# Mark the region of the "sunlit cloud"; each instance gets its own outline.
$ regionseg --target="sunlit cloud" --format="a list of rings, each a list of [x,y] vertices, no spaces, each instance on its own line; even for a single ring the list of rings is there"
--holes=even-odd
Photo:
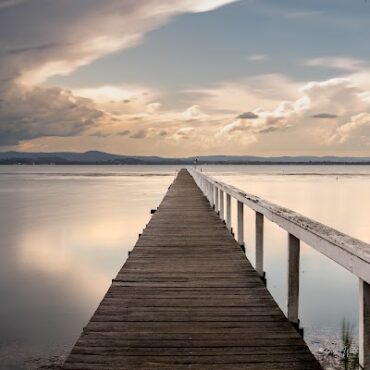
[[[242,118],[243,114],[220,129],[220,134],[228,137],[232,136],[237,140],[244,133],[255,138],[258,143],[260,135],[263,135],[263,142],[276,146],[275,137],[268,137],[277,132],[284,132],[294,129],[295,137],[299,132],[306,134],[307,129],[311,129],[311,135],[306,138],[305,144],[312,148],[317,146],[334,148],[340,148],[342,144],[352,141],[366,147],[369,145],[369,140],[364,140],[370,133],[370,117],[367,113],[370,109],[370,102],[367,92],[362,90],[347,79],[338,78],[325,81],[307,83],[301,90],[301,96],[294,101],[286,101],[279,104],[275,109],[270,111],[258,109],[253,112],[248,112],[244,117],[256,117],[252,119]],[[314,124],[312,118],[318,121],[324,120],[332,122],[323,126]],[[332,112],[330,113],[316,113],[318,112]]]
[[[162,105],[160,102],[153,102],[155,103],[151,103],[146,106],[146,109],[149,114],[151,114],[155,113],[159,111]]]
[[[65,13],[64,4],[56,2],[45,6],[42,18],[37,12],[33,14],[35,20],[32,24],[29,37],[25,36],[21,44],[12,44],[12,49],[2,56],[2,68],[0,68],[0,76],[6,74],[17,80],[21,84],[35,84],[43,82],[52,76],[69,74],[78,68],[106,55],[130,47],[139,43],[147,32],[162,25],[175,16],[182,13],[209,11],[238,0],[175,0],[169,5],[165,0],[152,0],[148,1],[138,0],[107,0],[89,2],[89,9],[82,8],[76,3],[76,12]],[[48,15],[49,10],[54,14],[59,12],[61,17],[67,17],[64,22],[54,22]],[[3,7],[22,2],[6,1],[1,3]],[[7,37],[13,37],[9,34],[0,36],[0,41]],[[23,34],[27,35],[27,25],[24,24]],[[34,44],[35,39],[41,39],[39,46]],[[74,5],[69,4],[69,8],[73,9]],[[46,28],[48,30],[47,34],[43,33]]]
[[[338,127],[333,136],[332,136],[327,140],[330,144],[338,142],[342,144],[352,139],[361,139],[354,142],[361,142],[370,148],[370,113],[364,112],[351,117],[349,121],[342,125]]]
[[[10,27],[0,34],[1,53],[0,59],[0,145],[4,148],[34,150],[53,150],[58,148],[72,150],[96,149],[123,152],[128,154],[191,155],[195,152],[205,154],[222,152],[236,154],[246,150],[266,154],[270,151],[283,151],[289,153],[299,150],[316,151],[349,150],[360,147],[363,152],[368,148],[368,113],[370,109],[370,65],[365,60],[347,56],[320,56],[297,62],[297,67],[305,71],[298,80],[290,75],[290,71],[271,73],[280,69],[272,64],[275,54],[268,49],[268,55],[262,52],[266,49],[248,47],[237,56],[247,75],[237,76],[208,80],[191,80],[185,84],[178,83],[175,88],[147,83],[139,73],[136,80],[129,75],[129,83],[121,82],[97,83],[101,78],[75,82],[73,87],[50,87],[52,76],[70,74],[100,58],[145,43],[149,32],[166,24],[180,14],[207,12],[237,1],[231,0],[176,0],[170,3],[163,0],[92,0],[88,6],[73,1],[67,9],[61,2],[51,2],[43,8],[43,15],[32,6],[32,1],[0,0],[1,13],[18,14],[18,10],[33,20],[22,27],[22,38],[17,37],[22,17],[13,19],[14,28]],[[307,18],[305,22],[321,15],[321,11],[272,8],[269,14],[278,15],[281,21]],[[251,71],[262,68],[267,73],[253,75]],[[49,13],[59,14],[52,23]],[[316,77],[338,75],[342,78]]]
[[[187,94],[197,100],[198,104],[213,112],[227,112],[231,114],[238,114],[245,111],[247,105],[253,108],[263,107],[265,109],[273,109],[283,100],[291,100],[295,99],[300,89],[304,86],[304,82],[298,82],[291,79],[286,76],[278,74],[266,74],[230,82],[223,82],[211,87],[202,88],[187,90]]]

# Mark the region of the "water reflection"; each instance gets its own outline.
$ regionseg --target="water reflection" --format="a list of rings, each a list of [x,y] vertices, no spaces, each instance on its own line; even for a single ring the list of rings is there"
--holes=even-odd
[[[2,368],[23,368],[25,359],[60,352],[60,346],[71,347],[106,291],[112,279],[122,265],[142,229],[150,218],[149,210],[156,207],[173,179],[175,168],[170,167],[160,168],[123,168],[117,171],[117,167],[53,167],[45,166],[29,167],[5,166],[0,168],[0,233],[1,237],[0,284],[1,301],[0,306],[0,363]],[[150,177],[142,176],[149,173]]]
[[[149,210],[157,206],[165,193],[178,166],[0,166],[0,292],[2,299],[0,303],[0,364],[5,368],[22,368],[25,359],[60,352],[60,346],[70,348],[102,298],[111,281],[123,263],[150,216]],[[269,200],[288,207],[363,240],[370,241],[368,188],[370,184],[370,166],[208,166],[203,169],[226,182]],[[303,244],[301,263],[301,305],[300,316],[311,344],[322,334],[323,339],[339,333],[343,319],[357,326],[357,278],[311,248]],[[265,265],[268,287],[281,307],[285,308],[287,258],[286,233],[274,224],[265,222]],[[254,263],[254,213],[247,210],[245,231],[248,257]],[[233,216],[237,206],[233,203]]]

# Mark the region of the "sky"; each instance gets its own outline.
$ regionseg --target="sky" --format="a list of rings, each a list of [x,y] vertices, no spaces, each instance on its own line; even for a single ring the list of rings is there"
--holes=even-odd
[[[133,155],[188,156],[214,154],[275,156],[282,155],[331,155],[370,156],[370,2],[363,0],[38,0],[0,0],[0,151],[14,150],[35,152],[100,150],[108,152]]]

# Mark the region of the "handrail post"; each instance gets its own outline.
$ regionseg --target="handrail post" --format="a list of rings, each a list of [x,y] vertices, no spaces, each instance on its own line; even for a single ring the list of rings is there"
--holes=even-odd
[[[220,192],[219,197],[220,209],[220,213],[219,215],[222,220],[224,220],[224,193],[221,189]]]
[[[208,184],[209,184],[210,201],[212,208],[214,205],[214,185],[209,182]]]
[[[227,193],[226,194],[226,225],[229,231],[231,231],[231,195]]]
[[[265,274],[263,268],[264,243],[264,217],[262,213],[256,212],[255,227],[255,257],[256,265],[255,263],[257,273],[259,274],[262,279],[265,279]]]
[[[366,282],[359,278],[359,364],[361,369],[370,370],[370,285]]]
[[[217,214],[219,210],[219,194],[217,185],[216,184],[214,185],[214,189],[215,203],[214,208]]]
[[[238,201],[237,206],[237,222],[238,236],[237,241],[238,243],[241,247],[243,251],[245,251],[244,240],[244,206],[242,202],[240,201]]]
[[[287,304],[287,316],[290,322],[292,322],[296,327],[298,331],[299,328],[299,320],[298,316],[299,312],[299,274],[300,266],[299,268],[300,260],[300,240],[293,235],[289,233],[288,236],[288,281]]]

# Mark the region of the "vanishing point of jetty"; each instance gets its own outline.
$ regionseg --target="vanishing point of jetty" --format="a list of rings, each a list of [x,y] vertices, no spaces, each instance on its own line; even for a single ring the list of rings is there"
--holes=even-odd
[[[181,170],[137,242],[132,252],[81,335],[64,365],[64,369],[156,369],[173,370],[192,369],[203,370],[218,369],[222,370],[321,369],[319,364],[303,340],[298,318],[300,241],[303,241],[355,274],[359,279],[359,338],[360,364],[365,369],[370,370],[370,246],[362,242],[287,209],[268,202],[193,170]],[[264,218],[276,223],[287,231],[288,239],[287,307],[285,316],[266,288],[263,264]],[[254,209],[256,216],[256,263],[254,268],[243,253],[244,241],[244,206]],[[236,201],[237,219],[236,240],[231,229],[232,201]]]

